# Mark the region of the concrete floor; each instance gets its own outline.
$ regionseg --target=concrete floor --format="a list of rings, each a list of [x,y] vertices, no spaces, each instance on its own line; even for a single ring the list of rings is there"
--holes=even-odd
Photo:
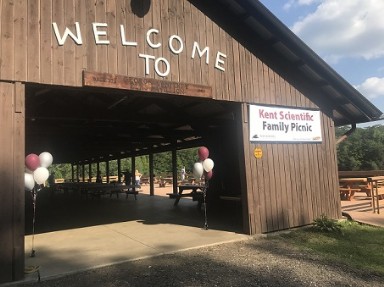
[[[52,199],[43,193],[38,195],[36,210],[35,235],[32,237],[32,203],[28,197],[26,203],[27,209],[25,247],[26,254],[25,261],[25,266],[40,266],[40,274],[43,279],[122,262],[132,260],[204,246],[240,240],[245,240],[251,237],[242,234],[241,208],[233,204],[233,211],[225,212],[219,208],[207,209],[207,216],[208,230],[204,229],[205,220],[204,209],[199,210],[196,203],[188,198],[182,198],[178,206],[173,206],[173,200],[164,195],[171,191],[170,187],[155,189],[156,196],[149,196],[148,192],[149,186],[143,186],[144,192],[137,195],[137,200],[130,194],[127,200],[122,193],[119,198],[106,196],[99,199],[83,199],[69,195],[59,194]],[[36,280],[36,274],[26,275],[26,280]],[[30,257],[32,249],[32,244],[35,251],[35,257]]]

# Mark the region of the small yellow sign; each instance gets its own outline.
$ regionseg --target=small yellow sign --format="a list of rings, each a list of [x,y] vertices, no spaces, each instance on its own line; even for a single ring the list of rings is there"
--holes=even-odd
[[[263,153],[261,148],[255,148],[254,150],[254,154],[255,158],[260,159],[258,158],[262,158],[263,154]]]

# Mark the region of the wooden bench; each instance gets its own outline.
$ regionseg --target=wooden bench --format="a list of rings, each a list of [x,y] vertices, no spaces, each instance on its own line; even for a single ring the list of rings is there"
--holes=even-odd
[[[203,202],[203,192],[201,191],[197,191],[195,192],[185,193],[179,194],[181,193],[167,193],[170,199],[175,199],[174,206],[177,206],[181,198],[187,197],[191,197],[193,201],[198,201],[197,209],[198,208],[200,210]]]
[[[219,197],[221,200],[230,201],[241,202],[241,196],[219,196]]]

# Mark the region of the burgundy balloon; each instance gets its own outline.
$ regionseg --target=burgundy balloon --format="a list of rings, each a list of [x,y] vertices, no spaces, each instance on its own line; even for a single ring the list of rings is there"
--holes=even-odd
[[[26,156],[25,160],[25,164],[27,168],[31,171],[33,171],[37,169],[40,165],[40,160],[38,155],[34,154],[30,154]]]
[[[208,158],[209,154],[209,151],[207,147],[203,146],[199,148],[198,151],[198,156],[201,162],[202,161],[203,161]]]
[[[205,173],[205,179],[210,180],[211,179],[213,175],[213,171],[212,170],[210,171]]]

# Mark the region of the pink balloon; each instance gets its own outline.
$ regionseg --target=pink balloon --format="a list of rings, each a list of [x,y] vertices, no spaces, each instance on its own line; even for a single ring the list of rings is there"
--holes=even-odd
[[[40,160],[38,155],[34,154],[30,154],[26,156],[25,160],[25,164],[27,168],[31,171],[33,171],[37,169],[40,165]]]
[[[205,178],[206,180],[210,180],[211,179],[213,175],[213,171],[212,170],[210,171],[205,173]]]
[[[200,160],[200,161],[204,161],[207,157],[208,159],[209,153],[209,151],[207,147],[203,146],[199,148],[198,151],[198,156]]]

